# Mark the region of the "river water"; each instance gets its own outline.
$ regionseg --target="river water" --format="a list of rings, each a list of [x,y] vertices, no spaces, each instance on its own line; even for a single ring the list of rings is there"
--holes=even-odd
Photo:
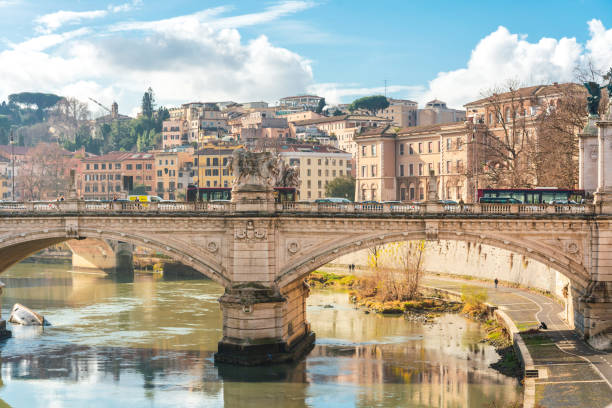
[[[222,335],[222,320],[217,301],[223,288],[209,280],[169,280],[153,275],[137,275],[132,279],[112,279],[93,274],[71,273],[69,266],[19,264],[1,275],[6,286],[2,300],[3,315],[6,319],[13,304],[19,302],[43,314],[52,325],[44,328],[12,325],[13,338],[0,343],[1,362],[0,407],[265,407],[471,407],[504,406],[522,398],[517,382],[487,367],[499,358],[493,348],[478,342],[483,333],[479,325],[455,315],[445,315],[431,325],[410,322],[401,317],[385,317],[353,309],[345,292],[314,290],[308,300],[308,318],[317,336],[316,348],[302,361],[292,365],[248,368],[214,365],[213,354]]]

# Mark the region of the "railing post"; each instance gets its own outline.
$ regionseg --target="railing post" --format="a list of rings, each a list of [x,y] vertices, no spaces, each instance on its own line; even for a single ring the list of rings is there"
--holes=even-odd
[[[391,213],[391,208],[392,204],[382,204],[383,206],[383,213]]]
[[[159,211],[159,203],[157,202],[150,202],[148,208],[149,211]]]
[[[35,211],[34,210],[34,202],[28,201],[30,202],[25,202],[24,204],[26,211],[31,212]]]
[[[520,204],[510,204],[510,213],[513,214],[518,214],[519,212],[519,208]]]

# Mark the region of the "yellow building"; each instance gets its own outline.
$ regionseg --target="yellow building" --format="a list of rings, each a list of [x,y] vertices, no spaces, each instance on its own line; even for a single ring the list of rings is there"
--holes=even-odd
[[[195,162],[198,169],[198,173],[199,187],[225,187],[232,188],[233,176],[227,168],[228,161],[236,149],[244,147],[243,145],[235,145],[219,143],[206,145],[200,148],[196,157]]]
[[[193,163],[193,155],[189,152],[159,152],[155,154],[156,193],[162,199],[171,200],[183,199],[186,195],[186,190],[189,180],[184,180],[183,174],[190,171]]]

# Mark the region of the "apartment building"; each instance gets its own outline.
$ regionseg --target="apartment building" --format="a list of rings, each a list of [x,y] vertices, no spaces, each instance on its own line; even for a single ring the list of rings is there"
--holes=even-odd
[[[170,119],[163,122],[162,137],[163,145],[164,149],[187,144],[196,143],[212,132],[218,132],[221,128],[225,132],[228,128],[226,113],[219,110],[219,107],[214,103],[187,103],[178,108],[169,109]]]
[[[357,154],[357,146],[354,139],[355,135],[358,134],[361,128],[386,126],[392,122],[389,119],[375,116],[347,114],[339,116],[323,117],[305,120],[299,120],[290,123],[291,133],[295,138],[296,132],[296,128],[314,126],[331,136],[335,136],[340,150],[351,153],[355,158]]]
[[[11,161],[4,157],[0,156],[0,200],[8,201],[12,200],[12,176]]]
[[[157,195],[164,199],[171,200],[183,199],[186,195],[186,190],[191,181],[188,177],[186,182],[185,182],[183,173],[193,173],[192,167],[194,160],[192,152],[178,151],[174,152],[159,152],[155,153],[155,170],[156,178],[155,182]]]
[[[418,105],[415,101],[398,99],[388,98],[389,103],[389,107],[381,111],[380,116],[390,120],[393,127],[405,127],[416,126],[417,122],[417,109]]]
[[[380,201],[418,201],[438,199],[472,202],[476,200],[477,180],[482,171],[484,152],[482,148],[484,139],[485,129],[482,125],[473,126],[465,123],[450,123],[406,128],[396,132],[389,129],[369,129],[356,137],[359,152],[356,164],[356,200],[363,201],[371,200]],[[429,190],[434,190],[436,195],[430,195]],[[435,183],[434,189],[430,188],[430,183]]]
[[[279,105],[283,107],[287,107],[296,108],[303,110],[309,110],[313,111],[317,109],[319,102],[324,98],[314,95],[298,95],[296,96],[292,96],[281,98],[279,101]]]
[[[351,174],[351,155],[332,146],[307,144],[288,144],[279,146],[277,150],[278,153],[285,163],[299,168],[300,180],[300,185],[298,189],[298,196],[300,200],[311,200],[326,197],[325,189],[329,182],[334,179],[341,176],[346,176]]]
[[[79,196],[88,199],[95,199],[110,200],[115,196],[124,197],[131,193],[137,186],[143,186],[148,195],[155,191],[155,182],[154,155],[150,153],[118,152],[111,152],[101,156],[89,157],[81,159],[77,174],[77,192]]]
[[[233,176],[227,167],[228,162],[236,149],[245,147],[238,144],[234,145],[226,143],[208,144],[197,151],[197,155],[194,158],[195,165],[197,170],[198,178],[195,183],[202,187],[232,187],[233,180]]]

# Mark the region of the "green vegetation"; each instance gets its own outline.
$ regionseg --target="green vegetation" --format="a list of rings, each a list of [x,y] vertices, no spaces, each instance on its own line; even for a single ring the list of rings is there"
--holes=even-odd
[[[380,111],[385,109],[389,106],[389,102],[385,96],[381,95],[370,96],[364,97],[357,99],[350,104],[348,108],[350,112],[361,109],[366,110],[373,115],[375,115]]]
[[[484,288],[475,287],[464,285],[463,284],[461,292],[462,293],[461,298],[464,305],[462,313],[470,317],[479,320],[484,319],[488,314],[489,310],[486,304],[487,297],[487,290]]]
[[[321,271],[314,271],[308,278],[308,284],[312,287],[324,287],[335,286],[352,287],[356,283],[357,279],[354,275],[339,275],[332,273]]]
[[[326,103],[325,98],[321,98],[315,111],[316,113],[321,114],[323,110],[323,109],[326,105]]]
[[[340,176],[330,181],[325,188],[327,197],[339,197],[346,198],[354,202],[355,192],[355,179],[350,176]]]

